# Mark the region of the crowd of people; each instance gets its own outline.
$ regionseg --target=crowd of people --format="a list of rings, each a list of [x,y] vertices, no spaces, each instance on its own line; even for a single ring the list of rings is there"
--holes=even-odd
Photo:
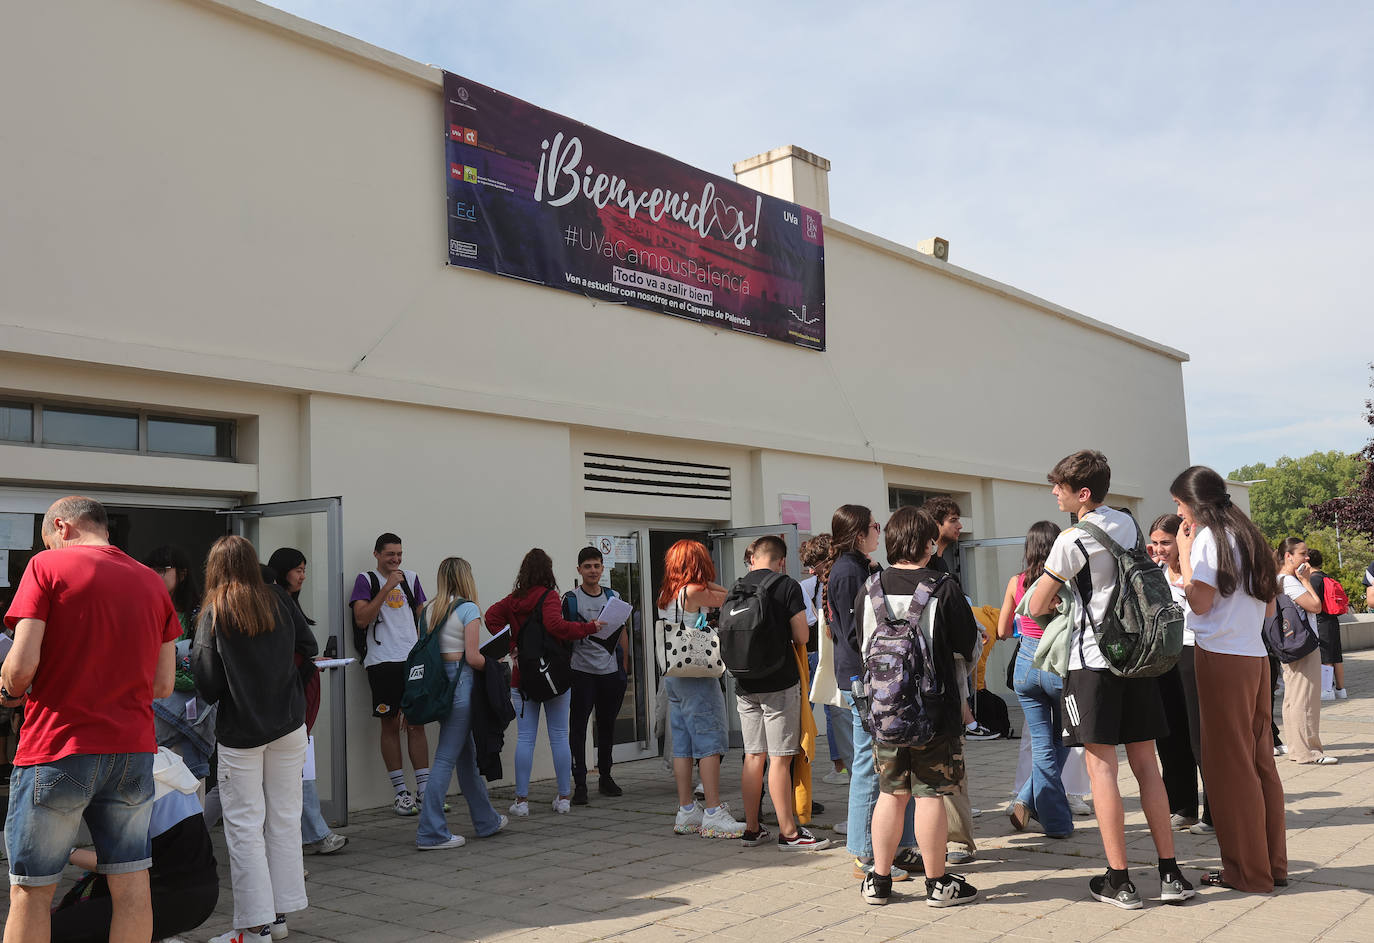
[[[977,859],[964,742],[996,736],[974,718],[976,667],[992,637],[1018,640],[1008,677],[1026,718],[1021,760],[1007,815],[1011,828],[1061,840],[1074,833],[1074,815],[1095,814],[1107,867],[1087,883],[1093,899],[1131,910],[1144,904],[1128,869],[1117,747],[1124,748],[1158,858],[1159,900],[1178,905],[1196,894],[1174,854],[1175,830],[1215,835],[1223,867],[1199,874],[1197,884],[1263,893],[1288,883],[1283,791],[1274,762],[1337,763],[1320,741],[1321,666],[1335,668],[1334,697],[1346,697],[1331,588],[1316,553],[1295,536],[1271,548],[1213,470],[1194,465],[1170,485],[1175,508],[1143,529],[1129,512],[1105,505],[1112,472],[1102,453],[1084,449],[1059,461],[1047,476],[1068,528],[1044,519],[1027,530],[1023,564],[985,630],[943,552],[958,539],[960,508],[948,497],[894,510],[883,523],[865,506],[846,503],[801,549],[805,581],[787,576],[787,543],[770,534],[749,545],[744,577],[724,587],[703,543],[680,539],[665,554],[654,639],[677,802],[673,832],[805,852],[831,845],[812,830],[811,759],[818,732],[812,705],[823,706],[832,784],[848,786],[847,814],[839,823],[863,902],[887,904],[894,884],[921,874],[929,906],[960,906],[979,894],[957,867]],[[289,915],[307,907],[304,854],[336,854],[348,841],[325,824],[306,760],[320,697],[317,639],[299,602],[308,562],[296,548],[278,548],[264,567],[247,539],[226,535],[210,547],[203,582],[181,549],[159,547],[141,565],[110,544],[104,507],[85,497],[58,500],[43,518],[44,551],[32,558],[5,619],[15,641],[0,670],[0,704],[24,708],[5,837],[12,889],[5,939],[168,939],[201,925],[217,904],[219,875],[207,829],[223,818],[233,894],[233,926],[214,943],[284,938]],[[530,812],[530,779],[542,715],[556,779],[551,811],[564,815],[588,800],[587,726],[594,723],[598,794],[619,797],[610,747],[632,660],[627,622],[594,546],[578,554],[576,586],[560,595],[550,555],[535,547],[524,556],[509,595],[482,608],[469,561],[449,556],[438,565],[432,599],[403,562],[401,537],[387,532],[374,542],[375,568],[358,574],[349,603],[396,815],[417,816],[416,849],[460,848],[467,840],[449,828],[447,794],[456,776],[477,838],[489,838]],[[1138,578],[1121,576],[1132,549],[1166,585],[1158,670],[1123,670],[1115,626]],[[433,762],[424,723],[409,723],[417,654],[430,640],[441,657],[441,703]],[[720,785],[733,708],[743,740],[739,819]],[[504,731],[515,722],[515,799],[505,814],[493,807],[486,781],[501,778]],[[89,872],[53,911],[53,892],[68,862]],[[1273,698],[1281,683],[1284,737],[1273,723]],[[84,816],[94,849],[73,849]],[[1273,641],[1266,622],[1306,639]],[[765,793],[776,818],[776,838],[762,818]]]

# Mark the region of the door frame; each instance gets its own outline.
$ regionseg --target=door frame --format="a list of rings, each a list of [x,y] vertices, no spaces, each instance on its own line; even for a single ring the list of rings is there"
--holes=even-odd
[[[326,519],[326,561],[323,569],[327,587],[327,609],[324,623],[338,642],[341,653],[348,635],[345,624],[343,556],[342,499],[337,496],[288,501],[241,505],[219,512],[229,517],[235,534],[244,536],[249,520],[324,513]],[[330,794],[320,801],[321,811],[329,823],[341,827],[347,825],[348,812],[346,672],[340,667],[327,669],[330,698]]]

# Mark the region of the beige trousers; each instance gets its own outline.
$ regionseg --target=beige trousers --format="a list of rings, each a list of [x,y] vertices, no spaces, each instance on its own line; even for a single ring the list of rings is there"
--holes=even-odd
[[[1312,763],[1324,755],[1319,732],[1321,680],[1320,649],[1316,649],[1298,661],[1282,665],[1284,688],[1282,711],[1284,740],[1288,746],[1290,759],[1298,763]]]

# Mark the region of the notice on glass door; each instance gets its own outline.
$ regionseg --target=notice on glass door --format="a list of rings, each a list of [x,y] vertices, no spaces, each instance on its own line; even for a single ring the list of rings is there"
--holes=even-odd
[[[0,550],[33,550],[34,514],[25,513],[0,513]]]

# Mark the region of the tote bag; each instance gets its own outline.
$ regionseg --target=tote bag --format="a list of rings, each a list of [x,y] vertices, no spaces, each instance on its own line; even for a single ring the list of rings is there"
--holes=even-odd
[[[834,678],[834,657],[833,644],[822,607],[817,607],[817,643],[819,658],[810,695],[811,702],[816,705],[831,706],[848,709],[848,705],[844,700]]]
[[[685,622],[680,597],[676,603],[676,621],[661,618],[655,622],[655,653],[660,672],[665,677],[704,678],[719,678],[725,671],[718,634],[707,622],[705,610],[699,611],[694,624],[690,625]]]

